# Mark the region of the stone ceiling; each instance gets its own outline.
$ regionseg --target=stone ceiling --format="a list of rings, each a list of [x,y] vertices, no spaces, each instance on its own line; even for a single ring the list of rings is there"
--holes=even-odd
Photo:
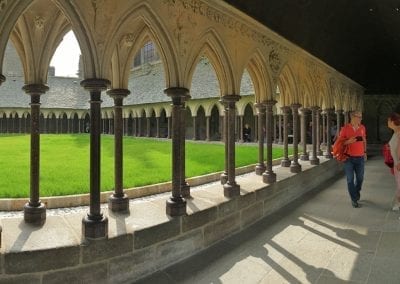
[[[367,93],[400,93],[400,0],[265,0],[224,0],[299,46],[365,87]]]

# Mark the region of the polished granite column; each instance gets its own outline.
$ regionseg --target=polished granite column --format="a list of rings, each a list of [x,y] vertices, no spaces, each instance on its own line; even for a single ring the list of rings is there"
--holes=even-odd
[[[268,100],[266,103],[266,150],[267,154],[266,165],[266,170],[263,174],[263,182],[266,183],[272,183],[276,182],[276,173],[273,172],[272,165],[272,154],[273,126],[273,107],[276,103],[276,101],[274,100]]]
[[[182,197],[186,198],[190,198],[190,185],[187,183],[186,178],[186,162],[185,153],[186,123],[186,107],[185,103],[190,97],[189,95],[184,98],[183,104],[182,102],[181,117],[181,137],[180,141],[181,145],[180,149],[181,153],[180,152],[181,173],[181,193]]]
[[[266,169],[266,167],[264,161],[264,132],[266,119],[266,115],[265,114],[266,108],[265,104],[261,103],[256,103],[255,106],[256,109],[258,114],[258,138],[259,136],[258,143],[258,162],[256,166],[255,167],[255,173],[258,175],[262,175]]]
[[[173,217],[176,216],[181,216],[186,214],[186,200],[183,198],[181,190],[182,180],[182,150],[181,152],[183,134],[182,136],[182,110],[185,101],[189,96],[189,89],[178,87],[171,87],[163,91],[172,99],[172,106],[171,114],[172,124],[171,128],[172,148],[172,196],[166,201],[166,214]]]
[[[288,157],[288,119],[291,108],[288,106],[282,106],[281,109],[283,113],[283,150],[284,150],[283,154],[283,158],[281,161],[281,166],[284,167],[289,167],[291,164],[291,162],[289,158]]]
[[[316,147],[316,155],[318,156],[322,156],[323,154],[322,150],[321,149],[321,135],[323,134],[323,130],[325,129],[321,129],[321,109],[319,106],[316,110],[316,137],[317,142]]]
[[[235,103],[240,99],[240,95],[226,95],[221,98],[222,102],[225,106],[227,113],[227,121],[226,138],[225,142],[227,166],[226,173],[227,171],[227,182],[223,185],[224,189],[224,196],[229,198],[240,195],[240,186],[236,183],[235,178],[235,120],[236,114]]]
[[[324,157],[331,159],[333,156],[331,150],[331,146],[332,144],[330,132],[331,126],[331,117],[333,113],[334,110],[332,109],[325,109],[326,117],[326,129],[327,135],[326,150],[324,153]]]
[[[291,104],[293,119],[293,160],[290,166],[290,170],[292,173],[296,173],[301,172],[301,166],[298,162],[298,111],[301,105],[299,104]]]
[[[108,203],[109,209],[115,212],[127,212],[129,209],[129,199],[123,191],[123,123],[122,112],[123,100],[126,96],[130,94],[130,91],[126,89],[113,89],[106,92],[114,101],[114,185],[114,190],[113,194],[109,198]]]
[[[300,160],[305,161],[309,160],[309,155],[307,151],[307,116],[310,112],[311,111],[307,108],[300,108],[300,114],[301,112],[300,119],[300,132],[302,149],[302,153],[300,156]]]
[[[224,115],[223,118],[222,137],[222,141],[223,141],[225,145],[224,152],[224,170],[220,177],[221,184],[226,184],[228,175],[228,146],[227,148],[228,134],[229,123],[228,118],[228,111],[227,104],[223,102],[221,98],[220,102],[223,106]]]
[[[31,111],[30,146],[30,193],[29,202],[25,204],[23,209],[24,213],[24,219],[26,223],[31,223],[37,225],[44,225],[46,218],[46,208],[44,204],[40,202],[39,196],[40,194],[40,104],[40,96],[49,90],[48,86],[41,84],[31,84],[23,86],[23,90],[31,97],[31,101],[30,105]]]
[[[101,92],[107,89],[107,86],[111,83],[107,80],[103,79],[86,79],[81,82],[81,86],[90,93],[90,175],[90,196],[89,213],[82,219],[82,233],[84,237],[89,239],[108,238],[108,219],[101,213],[100,202],[101,182],[100,184],[101,176],[101,101]]]
[[[317,156],[317,142],[318,144],[317,137],[317,125],[318,113],[319,107],[317,106],[313,106],[312,108],[311,106],[312,125],[312,150],[310,160],[310,164],[313,165],[319,165],[319,159]]]

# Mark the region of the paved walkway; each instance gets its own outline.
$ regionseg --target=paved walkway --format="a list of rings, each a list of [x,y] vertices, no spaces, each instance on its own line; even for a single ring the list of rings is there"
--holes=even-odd
[[[197,255],[140,281],[140,283],[230,283],[391,283],[400,283],[400,213],[391,211],[395,187],[394,179],[380,157],[370,157],[366,165],[365,180],[360,201],[362,208],[352,208],[348,195],[344,176],[335,181],[291,204],[273,215],[255,224],[239,234],[225,240]]]

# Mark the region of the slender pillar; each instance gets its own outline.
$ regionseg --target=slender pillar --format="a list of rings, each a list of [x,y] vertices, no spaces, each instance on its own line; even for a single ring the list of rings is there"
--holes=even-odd
[[[288,118],[290,111],[290,107],[288,106],[283,106],[281,108],[283,115],[283,128],[282,126],[283,132],[283,147],[284,153],[283,158],[281,161],[281,166],[284,167],[289,167],[291,164],[291,162],[289,158],[288,157]]]
[[[279,116],[275,115],[273,117],[273,143],[278,143],[277,128],[277,117]]]
[[[322,131],[321,135],[322,141],[321,146],[326,146],[327,139],[330,139],[329,133],[326,128],[327,127],[326,116],[326,112],[324,111],[323,110],[321,114],[322,118]]]
[[[170,139],[171,139],[172,125],[172,121],[171,117],[167,117],[168,129],[167,138]]]
[[[30,105],[31,111],[31,125],[30,129],[31,133],[30,142],[30,195],[29,202],[24,205],[24,219],[26,223],[31,223],[37,225],[43,225],[46,219],[46,208],[44,204],[40,202],[39,196],[40,188],[39,190],[40,182],[40,96],[49,90],[48,86],[41,84],[29,84],[31,85],[26,85],[22,88],[27,94],[31,96],[31,101]]]
[[[160,118],[158,117],[156,117],[156,138],[160,138]]]
[[[226,103],[225,105],[221,99],[220,101],[222,105],[223,103],[224,109],[223,125],[222,134],[222,140],[225,144],[224,153],[224,171],[221,175],[220,180],[221,180],[221,184],[225,185],[228,179],[228,149],[227,145],[228,139],[228,130],[229,126],[228,115],[228,109]]]
[[[146,117],[146,137],[150,137],[151,136],[150,134],[151,130],[150,117]]]
[[[1,73],[0,75],[0,85],[4,82],[5,82],[6,79],[5,76],[4,77]],[[1,247],[1,240],[2,228],[0,225],[0,249]],[[2,119],[1,117],[0,120]]]
[[[327,138],[326,151],[324,152],[324,156],[327,158],[331,159],[333,157],[331,151],[331,143],[332,143],[330,135],[331,121],[331,114],[333,113],[333,109],[327,109],[325,110],[326,116],[326,126]]]
[[[255,129],[253,137],[253,142],[258,142],[259,136],[259,132],[257,131],[258,127],[258,115],[256,118],[254,115],[254,129]]]
[[[264,104],[262,103],[257,103],[256,102],[255,107],[257,109],[258,115],[258,138],[259,136],[258,143],[258,149],[259,147],[258,156],[258,162],[256,166],[255,167],[255,173],[258,175],[262,175],[266,169],[266,167],[264,163],[264,137],[263,130],[265,127],[265,123],[266,119],[265,112],[266,108]]]
[[[300,160],[306,161],[309,160],[309,155],[307,151],[307,116],[309,113],[309,109],[307,108],[301,108],[300,111],[301,114],[300,119],[300,125],[301,139],[302,149],[302,153],[300,156]]]
[[[182,104],[181,113],[181,136],[180,143],[181,141],[180,152],[181,174],[180,178],[181,180],[181,186],[180,188],[182,197],[185,198],[190,198],[190,185],[187,183],[186,178],[186,171],[185,156],[185,152],[186,122],[186,110],[185,101],[189,99],[190,97],[191,96],[186,96],[183,100]]]
[[[243,121],[243,115],[242,115],[240,116],[239,117],[239,141],[243,143],[244,142],[243,131],[244,126]]]
[[[90,93],[90,174],[90,198],[89,213],[82,219],[82,233],[84,237],[90,239],[107,238],[108,234],[108,219],[101,214],[100,203],[100,192],[101,162],[100,163],[101,144],[101,91],[104,91],[110,83],[108,80],[102,79],[86,79],[81,82],[81,86]]]
[[[323,154],[322,150],[321,149],[321,135],[323,132],[321,134],[321,127],[320,123],[321,119],[321,109],[318,107],[317,107],[315,116],[316,122],[316,155],[318,156],[322,156]]]
[[[210,116],[206,116],[206,141],[210,141]]]
[[[315,106],[311,108],[312,114],[312,150],[310,160],[310,164],[313,165],[319,165],[319,159],[317,156],[317,142],[318,144],[317,137],[317,125],[318,113],[319,107],[317,106]]]
[[[280,113],[278,116],[277,114],[278,122],[278,144],[283,144],[282,131],[282,127],[283,129],[282,124],[283,117]]]
[[[180,216],[186,214],[186,200],[182,197],[181,188],[181,177],[182,173],[181,166],[182,168],[181,159],[181,149],[182,144],[181,140],[183,136],[181,132],[182,132],[182,127],[181,123],[182,119],[182,109],[184,106],[184,102],[189,96],[189,90],[185,88],[175,87],[164,90],[164,93],[171,97],[172,101],[172,130],[171,134],[172,136],[172,196],[167,200],[166,205],[166,214],[170,216]]]
[[[123,100],[126,96],[130,94],[130,91],[126,89],[114,89],[107,91],[108,95],[113,98],[114,102],[114,177],[115,181],[114,190],[113,194],[109,197],[108,204],[110,209],[114,212],[125,212],[129,210],[129,200],[127,196],[123,191],[123,123],[122,112]]]
[[[192,140],[197,140],[197,125],[196,120],[197,122],[196,116],[193,116],[193,135]]]
[[[266,147],[267,155],[266,166],[266,170],[263,174],[263,182],[266,183],[272,183],[276,182],[276,175],[273,171],[272,166],[272,151],[273,129],[272,129],[274,125],[273,122],[273,107],[276,103],[276,101],[274,100],[268,100],[266,103]]]
[[[301,166],[298,162],[298,111],[301,105],[299,104],[292,104],[291,107],[292,107],[293,123],[293,160],[290,166],[290,171],[293,173],[297,173],[301,171]]]
[[[344,124],[350,123],[349,122],[349,111],[344,111],[343,114],[344,120]]]
[[[235,180],[235,116],[236,118],[235,109],[235,103],[240,99],[240,95],[224,95],[221,100],[225,107],[227,111],[227,124],[225,146],[227,157],[226,156],[227,164],[227,170],[226,168],[227,176],[227,182],[223,185],[224,189],[224,196],[229,198],[240,195],[240,185],[237,184]]]
[[[337,136],[338,138],[339,134],[342,124],[342,116],[343,110],[336,110],[337,126],[336,136]]]

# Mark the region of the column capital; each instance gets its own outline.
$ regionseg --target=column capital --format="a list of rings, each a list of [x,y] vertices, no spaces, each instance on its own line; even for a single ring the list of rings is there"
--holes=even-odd
[[[320,107],[318,106],[313,106],[311,107],[310,108],[310,109],[315,111],[320,110]]]
[[[241,97],[238,95],[234,95],[234,94],[232,95],[226,95],[222,96],[220,100],[219,100],[224,106],[229,108],[233,108],[236,102],[240,100]]]
[[[106,79],[101,79],[93,78],[91,79],[86,79],[81,81],[80,84],[85,90],[92,91],[102,91],[106,90],[109,85],[110,85],[110,81]]]
[[[281,109],[284,114],[288,114],[290,112],[291,108],[290,106],[282,106]]]
[[[257,110],[258,109],[259,114],[260,112],[264,112],[266,108],[266,107],[265,103],[259,102],[257,103],[255,103],[254,106]]]
[[[43,84],[27,84],[22,87],[22,90],[29,95],[41,95],[45,93],[49,90],[49,87],[47,85]]]
[[[6,77],[4,75],[0,74],[0,85],[4,82],[6,81]]]
[[[183,98],[190,98],[189,91],[189,89],[181,87],[170,87],[165,89],[164,88],[164,93],[168,96],[172,98],[178,97]]]
[[[340,114],[344,112],[343,111],[342,109],[336,109],[335,112]]]
[[[302,105],[298,103],[293,103],[292,105],[291,103],[291,108],[294,110],[298,110]]]
[[[276,104],[278,102],[275,100],[267,100],[266,102],[265,100],[265,105],[268,106],[272,106]]]
[[[114,99],[115,106],[122,106],[122,102],[124,98],[130,94],[130,91],[127,89],[110,89],[112,90],[108,90],[107,93],[110,97]]]

